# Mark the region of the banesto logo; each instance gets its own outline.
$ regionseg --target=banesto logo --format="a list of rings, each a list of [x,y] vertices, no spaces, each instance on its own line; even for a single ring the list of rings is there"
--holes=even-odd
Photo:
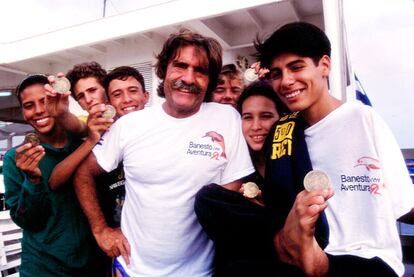
[[[187,150],[187,154],[191,155],[204,156],[210,157],[212,159],[219,160],[220,158],[227,159],[225,149],[225,142],[224,137],[220,134],[214,131],[208,131],[205,135],[200,138],[210,138],[213,143],[190,141]]]
[[[222,151],[221,155],[219,155],[225,159],[226,159],[225,146],[225,144],[224,137],[220,134],[214,131],[209,131],[202,137],[209,137],[213,140],[212,141],[216,143],[221,147]],[[217,157],[216,158],[217,160]]]
[[[376,170],[381,169],[379,160],[370,157],[364,156],[357,160],[357,164],[353,167],[363,166],[365,167],[367,171]]]
[[[341,175],[341,191],[365,191],[369,192],[373,195],[382,195],[381,191],[386,186],[381,181],[381,177],[371,176],[376,174],[371,171],[374,171],[381,169],[380,162],[376,159],[371,157],[363,156],[357,160],[357,164],[353,167],[362,167],[368,172],[363,175],[357,176],[353,176]]]

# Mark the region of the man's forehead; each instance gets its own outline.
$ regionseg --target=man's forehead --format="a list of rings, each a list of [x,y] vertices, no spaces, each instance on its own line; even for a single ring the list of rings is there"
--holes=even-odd
[[[36,93],[42,93],[40,92],[46,93],[46,89],[44,88],[45,84],[39,83],[34,83],[36,84],[32,84],[23,89],[22,93],[30,91],[36,90]]]
[[[171,61],[184,61],[190,57],[189,55],[191,54],[191,62],[192,61],[197,63],[196,66],[200,66],[207,67],[209,62],[207,56],[207,54],[205,50],[199,47],[191,45],[184,45],[177,49],[175,57],[173,57]]]
[[[108,89],[112,90],[111,91],[121,88],[126,87],[124,86],[131,87],[137,87],[137,88],[142,90],[143,89],[141,84],[135,77],[131,76],[127,76],[127,77],[120,78],[116,78],[111,80],[108,85]]]
[[[34,95],[41,98],[46,96],[46,89],[44,88],[44,84],[40,83],[34,83],[36,84],[32,84],[23,89],[21,93],[20,94],[21,99],[23,100],[23,99],[27,94],[29,92],[36,93],[32,95]]]
[[[243,81],[241,77],[242,76],[233,76],[223,75],[219,75],[218,84],[219,85],[224,85],[227,83],[232,86],[236,86],[243,85]]]
[[[78,93],[86,91],[97,86],[102,86],[96,77],[92,76],[88,77],[87,77],[79,79],[75,84],[73,89],[75,94]]]
[[[81,78],[77,81],[76,80],[75,86],[82,85],[93,85],[97,83],[100,84],[100,82],[99,82],[97,77],[93,76],[90,76]]]
[[[272,58],[271,67],[275,67],[292,63],[292,62],[305,61],[308,57],[299,56],[299,55],[291,53],[284,53]]]

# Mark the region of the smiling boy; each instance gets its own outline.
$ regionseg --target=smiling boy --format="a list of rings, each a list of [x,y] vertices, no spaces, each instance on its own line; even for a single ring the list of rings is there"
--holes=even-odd
[[[285,25],[278,29],[264,43],[257,43],[258,56],[262,66],[269,69],[269,75],[273,88],[279,97],[292,112],[299,112],[306,123],[304,134],[308,152],[313,169],[323,170],[329,175],[335,195],[331,196],[333,191],[299,192],[292,210],[287,217],[284,227],[275,235],[275,245],[282,260],[300,267],[307,275],[352,276],[391,276],[402,275],[404,270],[396,221],[404,216],[405,221],[414,222],[414,190],[398,145],[385,123],[372,108],[359,103],[343,102],[329,95],[328,78],[331,66],[330,43],[326,35],[317,27],[308,23],[298,22]],[[329,243],[323,251],[316,242],[314,235],[316,219],[325,210],[330,232]],[[276,136],[266,146],[268,153],[277,148],[279,142]],[[369,158],[375,166],[359,166],[362,158]],[[270,176],[269,172],[279,170],[273,167],[266,167],[266,175]],[[270,154],[268,165],[279,156]],[[267,177],[269,188],[276,180]],[[283,155],[290,155],[288,151]]]
[[[22,81],[16,89],[24,120],[33,127],[40,142],[38,146],[27,143],[9,150],[6,154],[4,160],[4,177],[6,189],[6,202],[10,209],[10,214],[13,221],[23,229],[21,264],[19,271],[20,276],[89,276],[96,273],[90,263],[95,257],[96,244],[95,245],[86,220],[78,203],[72,185],[68,184],[57,191],[52,191],[48,185],[48,181],[54,167],[78,147],[80,141],[72,138],[62,127],[57,119],[52,116],[50,110],[52,103],[48,101],[44,85],[48,83],[47,77],[43,75],[30,75]]]

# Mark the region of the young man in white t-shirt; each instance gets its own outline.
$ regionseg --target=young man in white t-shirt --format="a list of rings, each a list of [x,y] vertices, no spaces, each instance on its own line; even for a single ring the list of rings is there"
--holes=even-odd
[[[74,181],[82,191],[80,195],[80,202],[88,202],[91,181],[95,175],[105,171],[110,171],[123,161],[126,180],[126,197],[122,212],[121,228],[131,247],[130,264],[122,257],[117,257],[117,268],[130,276],[210,276],[212,272],[212,264],[214,252],[213,244],[201,228],[194,213],[194,196],[202,186],[212,183],[220,184],[230,189],[238,190],[241,185],[241,179],[254,171],[244,139],[241,133],[240,117],[234,108],[214,103],[204,103],[205,98],[216,86],[222,62],[222,48],[216,40],[188,31],[183,31],[169,37],[157,59],[156,74],[162,81],[158,89],[160,95],[167,100],[160,106],[151,107],[124,116],[114,123],[93,152],[79,168]]]
[[[332,182],[332,189],[311,192],[303,191],[299,193],[282,229],[275,236],[274,243],[282,261],[298,266],[308,275],[329,276],[402,276],[404,269],[402,262],[401,248],[395,220],[414,221],[414,189],[406,169],[399,147],[385,123],[372,108],[355,103],[345,103],[329,95],[328,80],[330,69],[330,43],[326,35],[317,27],[307,23],[299,22],[285,25],[278,29],[265,41],[256,45],[261,66],[268,69],[268,76],[276,93],[292,112],[299,111],[307,125],[304,131],[305,139],[313,169],[323,170],[328,174]],[[330,229],[329,243],[323,251],[314,238],[315,223],[319,215],[324,209]],[[277,135],[268,145],[269,154],[277,150]],[[283,151],[272,156],[289,155],[290,151]],[[273,167],[265,170],[279,170]]]

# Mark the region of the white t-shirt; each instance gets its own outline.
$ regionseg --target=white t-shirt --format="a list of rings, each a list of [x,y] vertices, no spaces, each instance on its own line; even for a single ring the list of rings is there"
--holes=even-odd
[[[95,147],[93,151],[100,166],[107,171],[111,171],[123,160],[126,182],[126,198],[123,206],[121,228],[131,246],[130,268],[126,267],[123,259],[118,259],[131,276],[211,276],[213,252],[213,244],[205,234],[194,213],[194,196],[201,187],[210,183],[226,184],[239,179],[254,172],[247,146],[241,131],[240,117],[236,110],[229,106],[213,103],[203,103],[198,113],[183,119],[174,118],[166,114],[161,106],[152,107],[126,115],[119,119],[103,137],[103,141]]]
[[[322,120],[305,130],[306,140],[313,168],[323,170],[327,172],[332,182],[335,194],[328,202],[326,214],[330,229],[329,245],[325,248],[326,252],[335,255],[349,254],[367,258],[378,256],[394,269],[398,275],[402,275],[404,271],[399,237],[395,220],[410,211],[414,206],[414,188],[409,176],[400,150],[390,130],[376,112],[370,107],[357,103],[345,103]]]

